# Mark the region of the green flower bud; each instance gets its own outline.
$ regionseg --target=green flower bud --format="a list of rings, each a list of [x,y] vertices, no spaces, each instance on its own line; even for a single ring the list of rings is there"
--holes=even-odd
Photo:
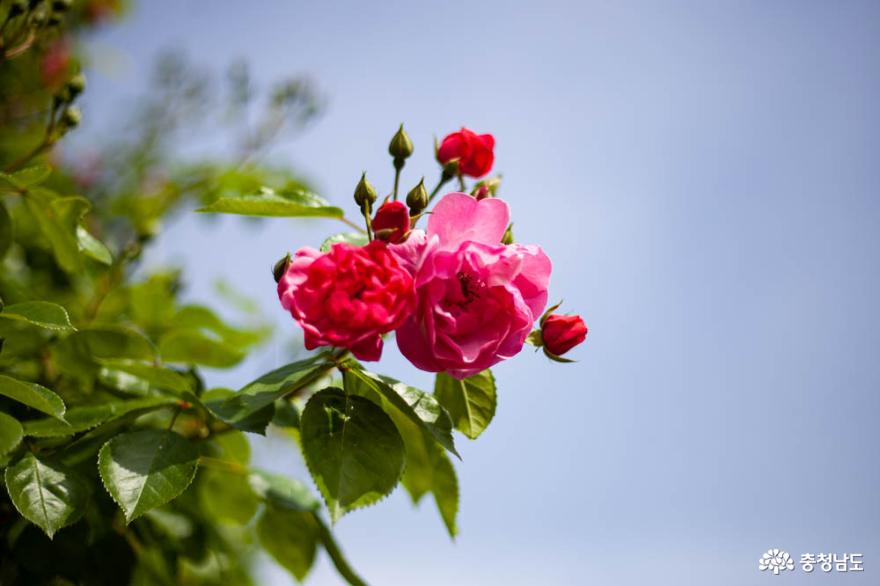
[[[408,192],[406,199],[407,206],[409,207],[410,215],[413,216],[420,214],[428,205],[429,201],[429,195],[424,183],[424,176],[419,183],[413,189]]]
[[[392,138],[388,149],[390,154],[395,160],[395,165],[400,161],[401,168],[404,160],[412,155],[414,148],[411,140],[401,124],[399,129]]]
[[[73,100],[83,92],[86,86],[86,81],[85,77],[81,72],[71,78],[67,83],[65,87],[69,96],[70,100]]]
[[[375,189],[372,185],[366,178],[365,172],[364,172],[354,191],[354,200],[360,207],[362,211],[369,208],[377,199],[377,193]]]
[[[62,128],[66,130],[74,128],[80,124],[82,117],[81,111],[76,106],[68,106],[62,113],[59,124]]]
[[[502,244],[509,245],[514,244],[514,239],[512,229],[512,224],[513,223],[509,224],[502,237]]]
[[[276,283],[280,282],[281,278],[284,276],[291,261],[291,255],[289,252],[287,255],[275,263],[272,270],[274,279]]]
[[[458,175],[459,169],[459,159],[452,159],[445,164],[444,164],[441,177],[442,181],[445,182],[450,180]]]

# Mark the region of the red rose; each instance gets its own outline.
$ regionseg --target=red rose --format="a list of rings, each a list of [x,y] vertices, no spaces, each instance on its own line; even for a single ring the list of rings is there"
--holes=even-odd
[[[377,211],[372,223],[372,228],[377,237],[391,243],[398,243],[402,241],[407,233],[410,229],[410,216],[406,205],[400,201],[392,201],[382,205]],[[388,231],[392,232],[379,233],[382,231]]]
[[[494,162],[493,150],[495,142],[494,137],[490,134],[479,135],[468,129],[463,127],[460,131],[449,134],[442,141],[437,152],[437,160],[443,164],[455,159],[459,159],[459,169],[462,174],[474,177],[480,177],[489,173]]]
[[[581,317],[576,315],[571,316],[552,314],[543,321],[542,328],[542,336],[544,348],[554,356],[561,356],[576,346],[584,342],[588,329]]]
[[[380,335],[398,328],[414,309],[415,297],[412,278],[408,272],[401,267],[384,242],[374,240],[365,246],[359,247],[344,243],[336,243],[326,254],[308,247],[298,249],[278,284],[278,293],[282,305],[304,329],[304,345],[310,350],[320,346],[333,346],[350,349],[358,359],[375,361],[380,358],[383,343]]]

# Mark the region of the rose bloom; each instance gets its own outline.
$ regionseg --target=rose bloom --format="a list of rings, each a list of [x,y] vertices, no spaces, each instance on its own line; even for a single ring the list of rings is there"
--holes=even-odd
[[[443,165],[454,159],[459,159],[459,171],[464,175],[478,178],[489,173],[494,162],[494,155],[493,150],[495,142],[493,135],[489,134],[479,135],[468,129],[463,127],[460,131],[451,133],[444,138],[438,148],[437,158]]]
[[[551,314],[544,321],[542,325],[542,337],[544,348],[553,355],[560,356],[585,341],[588,329],[581,317],[577,315],[569,316],[557,314]]]
[[[377,234],[377,238],[393,243],[399,243],[410,230],[410,218],[407,206],[402,201],[391,201],[382,205],[377,211],[371,223],[373,231]],[[381,230],[394,230],[386,235],[378,235]]]
[[[397,342],[402,353],[418,368],[432,372],[446,372],[459,380],[473,375],[519,353],[535,321],[546,305],[551,261],[537,245],[502,245],[501,240],[509,221],[507,203],[497,198],[478,200],[464,193],[450,193],[440,200],[429,217],[427,231],[414,230],[405,243],[390,247],[402,265],[413,274],[418,301],[415,313],[397,331]]]
[[[399,327],[412,311],[415,301],[412,277],[400,265],[382,241],[375,240],[362,247],[341,243],[334,244],[327,254],[306,246],[297,251],[278,284],[278,292],[281,304],[303,328],[305,347],[310,350],[320,346],[333,346],[350,349],[356,357],[362,360],[374,361],[380,358],[383,344],[381,335]]]

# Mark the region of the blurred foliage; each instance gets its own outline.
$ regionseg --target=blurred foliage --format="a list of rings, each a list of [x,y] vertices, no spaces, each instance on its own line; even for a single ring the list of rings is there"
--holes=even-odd
[[[304,397],[325,379],[328,355],[315,356],[280,377],[259,380],[239,392],[206,388],[200,369],[234,367],[270,333],[250,312],[243,324],[230,325],[210,307],[180,301],[184,281],[179,271],[136,272],[142,256],[170,214],[181,208],[233,205],[283,207],[300,215],[337,216],[337,211],[311,193],[293,172],[260,163],[273,143],[313,121],[322,101],[306,79],[293,79],[259,93],[244,64],[235,64],[222,84],[175,53],[161,58],[145,98],[130,106],[130,119],[101,150],[65,149],[81,117],[76,103],[83,89],[81,43],[91,28],[106,25],[126,10],[120,0],[0,0],[0,457],[5,489],[0,499],[0,584],[168,585],[250,584],[254,552],[260,545],[299,580],[307,574],[317,551],[323,549],[348,583],[363,583],[348,565],[319,511],[319,502],[301,482],[252,468],[245,430],[263,432],[270,421],[296,429],[299,415],[289,398],[293,379]],[[213,154],[182,152],[206,133],[235,139]],[[247,308],[248,304],[225,285],[224,296]]]

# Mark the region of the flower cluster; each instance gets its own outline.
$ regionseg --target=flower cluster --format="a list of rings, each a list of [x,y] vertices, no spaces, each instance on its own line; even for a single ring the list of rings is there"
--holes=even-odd
[[[542,347],[548,356],[555,360],[583,341],[588,330],[579,316],[564,316],[545,312],[552,262],[539,245],[513,243],[508,204],[496,196],[500,178],[481,181],[467,194],[463,176],[482,177],[490,172],[494,161],[494,137],[490,134],[479,135],[465,128],[444,138],[434,152],[443,170],[440,181],[430,196],[421,181],[408,195],[405,204],[397,199],[397,182],[404,161],[412,152],[412,144],[401,128],[389,146],[397,172],[394,191],[373,215],[376,191],[363,176],[354,194],[365,220],[369,242],[364,245],[336,241],[324,253],[306,246],[284,261],[277,276],[279,300],[304,330],[306,347],[332,346],[348,349],[360,360],[379,360],[385,334],[395,332],[399,351],[417,368],[430,372],[443,372],[459,379],[470,377],[520,352],[526,342]],[[457,176],[461,190],[441,196],[429,214],[426,209],[443,185]],[[427,215],[427,228],[419,230],[417,223]],[[538,319],[542,329],[532,331]]]

